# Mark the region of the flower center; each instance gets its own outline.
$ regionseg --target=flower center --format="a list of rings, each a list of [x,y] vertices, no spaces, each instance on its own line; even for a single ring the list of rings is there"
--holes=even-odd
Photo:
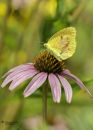
[[[55,73],[61,73],[63,69],[64,62],[62,60],[61,62],[59,61],[52,55],[46,50],[42,51],[35,59],[34,62],[35,64],[34,65],[38,71],[39,70],[40,72]]]

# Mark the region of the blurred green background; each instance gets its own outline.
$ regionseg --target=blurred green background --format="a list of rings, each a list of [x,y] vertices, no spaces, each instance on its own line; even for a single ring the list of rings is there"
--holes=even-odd
[[[33,0],[0,0],[0,84],[2,81],[2,75],[11,68],[17,65],[28,62],[32,62],[34,56],[38,54],[43,47],[43,44],[56,32],[65,27],[72,26],[76,27],[77,33],[77,47],[76,52],[73,57],[72,57],[66,61],[66,66],[76,75],[81,78],[89,89],[93,87],[93,28],[93,0]],[[77,85],[72,83],[73,91],[74,94],[72,102],[70,105],[66,103],[65,98],[63,93],[62,99],[60,104],[53,104],[51,93],[48,99],[48,119],[49,125],[42,126],[41,115],[42,117],[42,92],[38,91],[27,99],[24,99],[22,95],[23,90],[26,86],[28,82],[23,83],[20,87],[12,92],[13,93],[9,92],[7,88],[3,89],[0,88],[0,130],[59,130],[93,130],[93,99],[89,97],[86,93],[82,92]]]

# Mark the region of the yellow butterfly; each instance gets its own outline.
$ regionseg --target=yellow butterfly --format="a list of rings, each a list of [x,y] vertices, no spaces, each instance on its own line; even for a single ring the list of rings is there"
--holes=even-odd
[[[60,61],[64,60],[70,57],[74,54],[76,47],[76,38],[75,40],[76,36],[76,29],[73,27],[68,27],[66,28],[65,28],[56,33],[49,39],[47,43],[44,44],[44,45],[51,54],[55,56],[55,58],[56,58]]]

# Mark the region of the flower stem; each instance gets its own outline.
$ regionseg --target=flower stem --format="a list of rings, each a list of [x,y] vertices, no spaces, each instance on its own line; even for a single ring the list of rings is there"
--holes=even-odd
[[[44,123],[47,123],[47,82],[43,87],[43,119]]]

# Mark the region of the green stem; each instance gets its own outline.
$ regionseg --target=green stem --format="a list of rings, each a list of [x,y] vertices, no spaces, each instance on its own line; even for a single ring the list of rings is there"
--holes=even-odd
[[[47,122],[47,85],[44,85],[43,88],[43,119],[46,124]]]

